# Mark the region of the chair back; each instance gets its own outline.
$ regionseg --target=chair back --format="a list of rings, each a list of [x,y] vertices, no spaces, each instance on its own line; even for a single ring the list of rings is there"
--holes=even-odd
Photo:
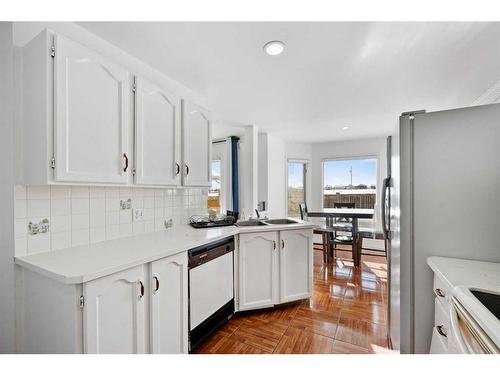
[[[301,219],[301,220],[305,220],[305,219],[307,215],[307,206],[305,202],[299,204],[299,208]]]

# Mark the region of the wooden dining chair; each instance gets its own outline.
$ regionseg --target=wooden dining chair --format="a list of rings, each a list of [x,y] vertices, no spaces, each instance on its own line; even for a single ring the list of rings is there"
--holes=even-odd
[[[352,219],[344,218],[335,218],[332,225],[333,233],[333,247],[332,251],[334,260],[339,258],[337,256],[338,245],[345,245],[350,246],[351,250],[352,257],[353,261],[355,257],[354,251],[355,247],[355,240],[353,236],[353,228]],[[336,202],[334,204],[334,208],[343,209],[351,209],[355,208],[355,203],[346,203]],[[344,248],[341,250],[346,251]]]
[[[328,261],[328,255],[330,251],[330,242],[332,231],[327,228],[325,224],[317,224],[313,229],[313,234],[321,235],[322,241],[321,243],[317,242],[313,242],[313,248],[317,250],[321,250],[323,253],[323,262],[326,264]],[[301,220],[307,220],[307,207],[306,203],[299,203],[299,209],[301,217]]]

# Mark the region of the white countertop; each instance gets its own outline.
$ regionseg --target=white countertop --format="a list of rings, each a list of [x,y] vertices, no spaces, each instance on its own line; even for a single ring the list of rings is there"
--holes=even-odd
[[[93,244],[15,258],[16,264],[66,284],[79,284],[129,268],[169,256],[240,233],[313,228],[314,224],[307,222],[301,222],[297,224],[260,226],[256,227],[242,227],[230,226],[206,229],[195,229],[188,225],[175,225],[171,228],[158,232],[139,235],[101,242]]]
[[[470,291],[472,289],[482,290],[500,294],[500,263],[478,261],[441,257],[428,257],[427,262],[430,267],[443,281],[447,283],[453,295],[471,315],[496,345],[500,347],[500,321],[483,305],[476,299]]]

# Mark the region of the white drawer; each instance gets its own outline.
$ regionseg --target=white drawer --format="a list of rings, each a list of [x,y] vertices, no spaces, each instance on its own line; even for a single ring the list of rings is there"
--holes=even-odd
[[[438,298],[447,312],[449,308],[449,303],[451,296],[451,291],[445,283],[436,275],[434,275],[434,283],[433,287],[434,295],[435,293],[437,300]]]
[[[430,354],[448,354],[447,346],[447,342],[445,341],[443,336],[439,333],[436,327],[434,327],[433,330],[431,345],[430,350]]]
[[[450,329],[449,319],[449,315],[448,311],[445,307],[441,300],[436,296],[435,301],[434,327],[438,332],[442,338],[442,339],[447,345],[447,336],[449,335]],[[443,337],[443,334],[447,335]]]

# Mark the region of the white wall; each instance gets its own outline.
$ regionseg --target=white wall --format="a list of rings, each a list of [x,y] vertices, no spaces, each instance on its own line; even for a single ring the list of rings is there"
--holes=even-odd
[[[268,133],[268,203],[268,214],[270,218],[283,218],[286,214],[286,170],[285,143],[282,139]]]
[[[2,85],[0,92],[0,101],[2,110],[0,112],[0,170],[2,174],[0,181],[0,290],[0,353],[10,353],[14,351],[14,330],[15,322],[14,291],[14,174],[14,66],[13,30],[11,22],[0,22],[0,81]]]
[[[312,145],[312,201],[310,208],[317,209],[321,208],[322,204],[322,161],[325,159],[348,158],[364,156],[377,158],[377,197],[375,221],[378,227],[380,224],[380,212],[381,190],[382,182],[387,173],[386,146],[386,137],[381,137],[358,140],[321,143],[317,143]]]
[[[266,205],[265,211],[267,211],[268,205],[268,141],[268,133],[259,133],[258,138],[258,191],[257,196],[258,202],[264,201]]]

